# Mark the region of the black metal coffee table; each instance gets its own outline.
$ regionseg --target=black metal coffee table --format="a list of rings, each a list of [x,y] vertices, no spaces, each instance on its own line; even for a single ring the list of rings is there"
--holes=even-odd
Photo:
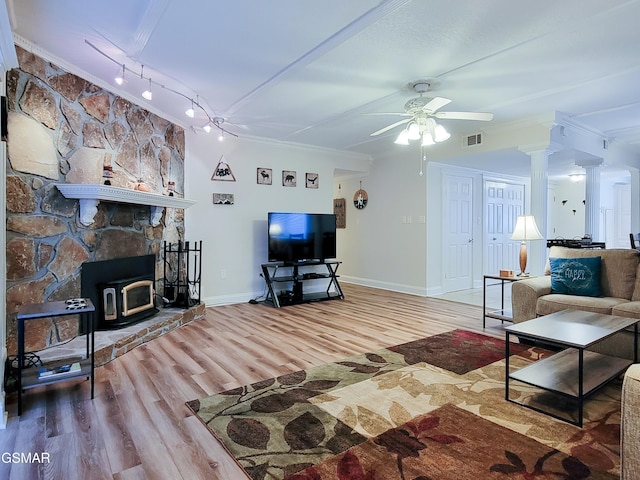
[[[574,310],[566,310],[506,327],[506,354],[505,399],[512,402],[579,426],[583,425],[583,412],[584,400],[621,374],[633,363],[638,362],[638,319],[607,315]],[[578,418],[575,422],[535,406],[509,399],[509,383],[513,379],[577,401]],[[510,335],[514,335],[522,339],[542,342],[562,349],[557,353],[510,373]],[[602,354],[587,350],[591,346],[629,327],[634,328],[634,361]]]

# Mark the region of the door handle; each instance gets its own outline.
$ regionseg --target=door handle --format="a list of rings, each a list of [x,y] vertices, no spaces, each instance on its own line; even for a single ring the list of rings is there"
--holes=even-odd
[[[472,238],[468,240],[468,243],[472,243],[473,241],[473,239]]]

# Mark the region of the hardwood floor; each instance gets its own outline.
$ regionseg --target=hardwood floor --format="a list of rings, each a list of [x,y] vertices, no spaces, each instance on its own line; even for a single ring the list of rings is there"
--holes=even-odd
[[[243,480],[247,478],[234,461],[185,405],[187,401],[260,380],[337,360],[353,354],[366,352],[459,328],[482,332],[481,307],[344,284],[344,301],[322,302],[276,309],[263,305],[242,304],[208,308],[206,316],[139,347],[96,370],[96,396],[91,402],[88,382],[69,382],[26,392],[23,415],[18,419],[16,395],[12,394],[8,401],[10,417],[6,431],[0,430],[0,452],[5,452],[0,465],[0,479],[117,479],[186,479]],[[50,463],[6,463],[7,452],[48,454]],[[488,321],[487,334],[504,338],[500,321]]]

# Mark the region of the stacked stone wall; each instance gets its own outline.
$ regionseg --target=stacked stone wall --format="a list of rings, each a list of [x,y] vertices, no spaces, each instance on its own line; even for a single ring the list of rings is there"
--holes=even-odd
[[[150,207],[101,202],[93,223],[87,227],[79,222],[79,201],[65,198],[56,187],[55,183],[103,183],[105,171],[112,174],[108,180],[115,187],[134,188],[142,181],[151,192],[167,194],[168,181],[175,182],[177,196],[183,191],[185,140],[182,128],[120,97],[58,67],[18,47],[19,68],[9,72],[7,78],[8,117],[6,202],[7,214],[6,236],[7,270],[7,346],[9,354],[16,354],[16,314],[21,304],[60,300],[80,296],[80,275],[82,262],[102,260],[152,253],[157,257],[156,279],[162,279],[162,246],[164,241],[172,243],[184,240],[183,209],[166,209],[159,226],[150,226]],[[33,351],[69,340],[78,333],[78,319],[71,317],[28,321],[26,350]]]

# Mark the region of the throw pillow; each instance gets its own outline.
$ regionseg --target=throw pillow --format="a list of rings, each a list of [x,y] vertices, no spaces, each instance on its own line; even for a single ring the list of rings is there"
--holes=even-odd
[[[551,287],[553,293],[560,293],[596,297],[602,296],[600,279],[601,275],[601,257],[568,258],[550,258],[551,276]]]

